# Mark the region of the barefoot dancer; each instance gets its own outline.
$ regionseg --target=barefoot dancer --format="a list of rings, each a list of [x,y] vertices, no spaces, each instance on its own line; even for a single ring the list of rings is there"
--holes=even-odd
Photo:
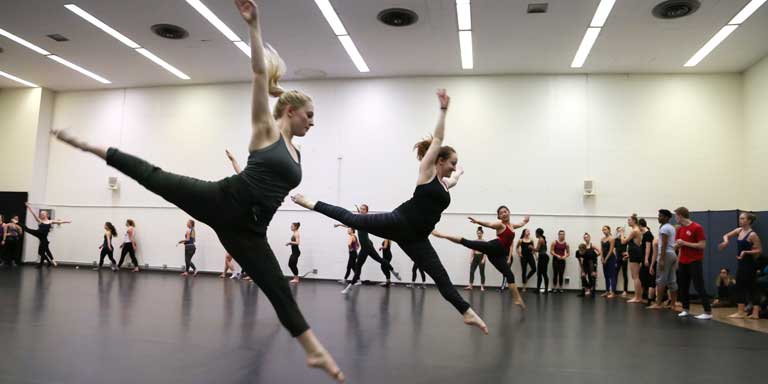
[[[57,262],[54,259],[50,247],[50,243],[48,236],[52,228],[52,225],[58,225],[71,223],[71,221],[59,220],[50,220],[47,211],[41,211],[39,216],[33,211],[29,203],[25,204],[32,216],[38,224],[38,229],[33,229],[22,226],[23,231],[39,239],[38,254],[40,257],[40,262],[36,268],[41,268],[46,261],[49,267],[52,265],[58,266]]]
[[[252,278],[274,307],[281,322],[305,350],[308,366],[322,369],[339,382],[344,382],[344,376],[329,353],[319,342],[302,315],[293,297],[277,260],[266,238],[267,226],[288,192],[300,183],[301,173],[299,153],[291,142],[294,136],[304,136],[313,124],[314,109],[310,97],[298,91],[284,91],[276,85],[284,66],[275,51],[265,51],[260,29],[258,7],[251,0],[235,0],[239,12],[250,28],[251,53],[254,76],[251,116],[252,130],[249,148],[250,155],[248,165],[241,173],[216,182],[209,182],[169,173],[145,161],[112,148],[96,147],[75,138],[64,132],[51,132],[60,140],[105,159],[111,165],[213,229],[226,249]],[[279,96],[272,115],[269,110],[268,95]]]
[[[455,170],[458,159],[454,148],[442,145],[445,127],[445,118],[450,99],[442,88],[437,94],[440,104],[440,112],[439,119],[432,138],[420,142],[415,145],[420,163],[417,185],[412,198],[391,212],[362,215],[353,213],[345,209],[322,202],[314,202],[299,194],[292,197],[294,201],[305,208],[312,209],[346,225],[396,242],[407,255],[434,280],[442,296],[454,306],[462,315],[466,324],[478,327],[487,335],[487,327],[480,317],[472,310],[453,285],[428,237],[440,219],[441,213],[450,205],[450,196],[449,189],[456,185],[461,174]]]

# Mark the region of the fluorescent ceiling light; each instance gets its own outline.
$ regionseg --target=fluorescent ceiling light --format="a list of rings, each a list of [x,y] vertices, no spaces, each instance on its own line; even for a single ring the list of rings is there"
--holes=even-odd
[[[456,0],[457,19],[458,25],[458,29],[461,31],[471,30],[471,11],[470,0]]]
[[[37,85],[17,77],[2,71],[0,71],[0,76],[2,76],[9,79],[14,81],[25,85],[31,87],[38,88],[39,86]]]
[[[738,25],[726,25],[717,32],[708,42],[687,61],[684,65],[686,67],[692,67],[697,65],[701,61],[738,27]]]
[[[64,6],[74,13],[92,24],[126,45],[133,49],[141,48],[138,44],[95,17],[84,10],[73,4],[68,4]]]
[[[0,35],[7,37],[7,38],[16,42],[40,54],[47,56],[51,54],[51,53],[23,39],[11,33],[4,30],[4,29],[0,28]]]
[[[199,0],[186,0],[188,4],[194,8],[216,28],[228,38],[231,42],[239,41],[243,41],[208,8]]]
[[[143,48],[138,48],[136,51],[165,69],[180,78],[188,81],[191,78],[176,68],[166,62],[149,51]]]
[[[47,57],[74,70],[79,72],[87,76],[104,84],[110,84],[110,81],[100,76],[81,67],[62,58],[55,55],[48,55]]]
[[[473,69],[473,52],[472,35],[472,31],[459,31],[459,38],[462,69]]]
[[[727,24],[735,24],[737,25],[742,23],[748,18],[759,8],[768,0],[752,0]]]
[[[581,68],[586,60],[602,28],[588,28],[584,36],[571,65],[571,68]]]
[[[250,46],[246,43],[242,41],[238,41],[233,43],[244,53],[250,58],[251,56],[251,50]]]
[[[332,29],[335,35],[340,36],[348,34],[343,24],[332,6],[328,0],[315,0],[316,5],[319,7],[323,15]]]
[[[615,3],[615,0],[601,0],[598,6],[589,27],[603,27]]]
[[[343,36],[338,36],[338,38],[345,49],[347,53],[357,68],[359,72],[369,72],[370,70],[355,45],[350,36],[345,35]]]

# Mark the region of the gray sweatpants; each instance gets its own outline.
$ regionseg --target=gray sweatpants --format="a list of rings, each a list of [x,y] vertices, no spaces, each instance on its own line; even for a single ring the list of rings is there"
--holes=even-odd
[[[664,256],[664,271],[661,270],[659,261],[656,265],[656,284],[658,289],[666,287],[671,291],[678,291],[677,277],[676,274],[678,266],[677,257],[674,252],[667,252]]]

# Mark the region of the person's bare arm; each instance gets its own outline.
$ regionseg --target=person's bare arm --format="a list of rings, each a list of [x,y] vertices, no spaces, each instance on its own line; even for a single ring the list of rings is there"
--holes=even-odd
[[[420,185],[429,182],[434,176],[436,171],[434,166],[443,143],[445,131],[445,121],[448,108],[450,102],[450,98],[444,89],[439,89],[437,93],[440,105],[440,110],[437,123],[434,131],[430,145],[420,162],[418,184]]]
[[[472,217],[468,217],[468,218],[471,223],[479,225],[487,228],[494,229],[498,231],[504,229],[504,224],[498,221],[496,222],[488,222],[480,220],[475,219]]]
[[[233,168],[236,174],[238,174],[241,172],[241,168],[238,162],[231,152],[227,149],[225,152],[227,157],[230,161]]]

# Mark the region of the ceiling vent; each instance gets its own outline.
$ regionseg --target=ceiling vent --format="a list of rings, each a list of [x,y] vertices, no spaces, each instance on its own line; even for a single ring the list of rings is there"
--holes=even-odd
[[[175,25],[167,24],[158,24],[151,26],[151,30],[157,35],[167,39],[178,40],[186,38],[189,34],[186,30],[181,27]]]
[[[418,20],[418,15],[412,10],[401,8],[390,8],[379,12],[377,19],[381,22],[389,26],[396,27],[406,27],[415,24]]]
[[[532,4],[528,4],[527,11],[528,14],[542,14],[547,13],[548,9],[548,3],[530,3]]]
[[[656,18],[663,19],[676,19],[688,16],[696,12],[701,5],[699,0],[667,0],[658,4],[653,8],[652,13]]]
[[[53,40],[57,42],[65,42],[70,40],[66,37],[60,34],[50,34],[46,36]]]

